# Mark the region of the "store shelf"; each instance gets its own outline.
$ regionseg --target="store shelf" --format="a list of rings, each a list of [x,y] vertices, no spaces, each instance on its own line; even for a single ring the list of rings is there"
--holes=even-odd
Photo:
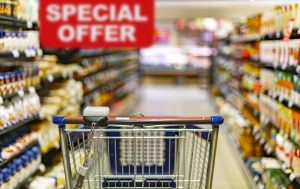
[[[23,186],[27,185],[30,181],[30,178],[31,180],[33,176],[34,176],[40,171],[38,167],[31,175],[30,177],[29,175],[29,178],[24,179],[22,182],[17,185],[14,189],[22,189],[27,188]]]
[[[267,40],[283,40],[284,38],[284,32],[282,31],[278,31],[280,32],[276,32],[264,35],[258,35],[260,34],[254,35],[248,35],[235,37],[230,40],[234,43],[242,43],[257,42]],[[290,39],[300,39],[300,29],[298,28],[294,28],[290,37]]]
[[[20,121],[12,126],[6,128],[0,131],[0,136],[4,135],[19,128],[25,127],[27,125],[32,122],[36,120],[39,120],[39,115],[37,115],[39,114],[35,115],[30,118],[28,118],[22,121]]]
[[[37,30],[39,29],[38,24],[37,22],[33,22],[21,20],[14,17],[12,17],[0,15],[0,24],[2,28],[16,29],[29,30]]]
[[[23,149],[17,153],[12,156],[8,159],[1,161],[0,162],[0,167],[4,166],[5,165],[13,160],[20,155],[25,152],[29,149],[35,146],[38,146],[38,141],[35,141],[33,142],[28,145]]]
[[[21,97],[28,93],[32,90],[33,90],[37,91],[41,89],[41,86],[33,86],[23,89],[17,91],[3,96],[0,96],[1,99],[2,97],[2,101],[3,100],[11,99],[17,96],[20,96]]]
[[[61,72],[57,73],[56,73],[48,75],[48,76],[41,79],[41,82],[43,86],[46,86],[51,83],[56,82],[62,81],[68,79],[72,78],[73,77],[73,73]]]
[[[54,160],[54,157],[60,153],[61,152],[61,148],[60,147],[56,148],[58,147],[54,147],[44,154],[42,154],[42,163],[47,166],[52,164]]]
[[[261,36],[257,34],[258,35],[248,35],[242,36],[234,37],[230,40],[234,43],[246,43],[253,42],[257,42],[261,40]]]
[[[286,99],[281,98],[277,95],[272,95],[270,91],[264,91],[264,94],[268,96],[273,99],[279,103],[284,105],[295,110],[300,111],[300,105],[295,104],[291,102]]]
[[[255,182],[255,180],[242,156],[242,152],[240,150],[239,146],[237,146],[238,142],[235,138],[235,136],[228,130],[226,125],[223,126],[225,127],[223,127],[226,132],[227,137],[234,148],[233,147],[233,151],[243,172],[247,179],[248,185],[253,189],[258,189],[261,182],[262,181]]]

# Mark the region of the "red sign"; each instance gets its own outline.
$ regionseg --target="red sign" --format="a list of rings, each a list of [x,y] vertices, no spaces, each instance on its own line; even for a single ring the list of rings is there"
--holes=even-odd
[[[150,46],[153,42],[154,26],[154,0],[74,0],[40,0],[40,40],[43,47],[48,48],[130,48],[132,47],[137,48]]]

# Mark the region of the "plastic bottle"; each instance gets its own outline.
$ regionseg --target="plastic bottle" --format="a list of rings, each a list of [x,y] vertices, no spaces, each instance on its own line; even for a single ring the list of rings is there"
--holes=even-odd
[[[28,174],[30,175],[34,172],[35,168],[34,167],[34,154],[32,150],[31,149],[27,151],[26,151],[25,155],[26,154],[28,158],[28,166],[27,164]]]
[[[24,171],[23,170],[22,180],[26,179],[30,174],[28,170],[29,157],[25,154],[24,153],[21,157],[21,158],[23,165],[23,169]]]
[[[16,181],[16,177],[15,173],[16,171],[16,167],[14,163],[9,163],[11,164],[7,164],[9,165],[7,166],[10,172],[11,177],[10,178],[10,186],[12,189],[16,187],[18,183]]]
[[[15,179],[16,183],[20,183],[22,181],[21,176],[22,162],[20,158],[18,158],[14,160],[15,166],[16,166]]]
[[[10,184],[10,175],[11,177],[9,169],[5,168],[3,169],[2,168],[3,180],[2,188],[0,189],[11,189]]]

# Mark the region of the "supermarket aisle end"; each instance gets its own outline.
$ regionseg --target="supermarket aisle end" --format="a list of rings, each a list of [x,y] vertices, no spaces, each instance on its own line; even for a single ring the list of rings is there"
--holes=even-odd
[[[144,85],[141,90],[141,94],[142,98],[138,106],[135,108],[134,112],[144,113],[144,115],[162,116],[167,116],[171,115],[178,116],[188,116],[211,115],[215,114],[213,106],[210,99],[210,96],[206,90],[202,90],[195,86],[181,86],[159,85]],[[221,128],[218,145],[213,189],[247,189],[248,187],[247,183],[239,166],[235,157],[232,152],[232,146],[227,139],[225,134]]]

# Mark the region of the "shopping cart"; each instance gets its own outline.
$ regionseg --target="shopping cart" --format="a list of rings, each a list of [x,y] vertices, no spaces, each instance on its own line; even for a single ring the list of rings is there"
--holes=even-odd
[[[219,125],[223,123],[223,118],[220,116],[198,117],[113,117],[109,116],[109,109],[105,107],[89,107],[84,110],[82,117],[64,116],[54,116],[53,122],[59,125],[61,144],[67,189],[78,188],[122,189],[141,188],[165,189],[169,188],[200,189],[210,189],[212,185],[213,174],[217,143]],[[68,129],[67,124],[81,124],[84,128],[72,129]]]

